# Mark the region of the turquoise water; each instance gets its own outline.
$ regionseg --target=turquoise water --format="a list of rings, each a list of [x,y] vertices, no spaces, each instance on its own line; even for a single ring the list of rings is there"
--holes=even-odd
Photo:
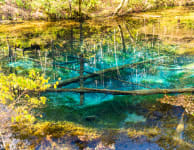
[[[9,27],[10,29],[6,31],[0,30],[0,48],[1,52],[0,59],[0,65],[5,73],[14,73],[25,76],[30,69],[45,73],[46,77],[50,77],[50,82],[55,82],[60,78],[63,80],[79,76],[80,64],[80,55],[83,54],[84,58],[84,75],[95,73],[101,70],[144,61],[146,62],[132,67],[131,68],[117,69],[112,72],[101,74],[95,77],[89,78],[84,81],[84,87],[90,88],[120,90],[162,89],[183,88],[189,88],[194,87],[194,55],[192,47],[193,43],[193,28],[190,28],[190,23],[193,19],[188,12],[184,12],[181,26],[179,26],[179,22],[175,16],[156,18],[152,17],[146,18],[143,16],[134,16],[130,18],[124,18],[121,20],[89,21],[81,22],[66,21],[46,22],[31,22],[33,25],[28,22],[13,23],[0,25],[2,29]],[[88,93],[84,93],[84,103],[80,107],[80,94],[71,92],[65,93],[48,92],[44,94],[49,100],[44,108],[39,110],[43,116],[40,120],[59,121],[69,121],[105,131],[105,135],[95,141],[87,142],[76,139],[61,139],[63,144],[66,144],[73,149],[82,149],[87,147],[94,148],[100,145],[99,143],[103,141],[104,149],[133,149],[137,150],[152,149],[177,149],[182,148],[182,144],[175,146],[166,139],[161,138],[163,135],[172,137],[184,111],[183,108],[160,103],[155,100],[164,96],[162,95],[138,96],[121,96],[108,94]],[[129,128],[138,129],[148,128],[146,127],[156,127],[161,129],[162,133],[154,138],[148,139],[144,136],[135,139],[127,137],[126,133],[120,133],[110,134],[107,129],[115,128],[120,130]],[[193,124],[193,117],[189,115],[185,115],[184,121],[185,129],[181,134],[181,140],[189,144],[193,144],[192,132],[190,132],[189,124]],[[80,88],[79,81],[60,88]],[[36,149],[40,149],[41,145],[38,145]],[[8,45],[5,39],[8,37]],[[109,145],[109,147],[104,146]]]

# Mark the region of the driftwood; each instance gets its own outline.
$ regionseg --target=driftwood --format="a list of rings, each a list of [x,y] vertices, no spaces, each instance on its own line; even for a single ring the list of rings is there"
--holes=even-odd
[[[117,90],[102,89],[86,88],[79,88],[69,89],[59,88],[57,89],[51,88],[48,89],[43,92],[67,92],[84,93],[101,93],[117,95],[144,95],[161,94],[165,94],[182,93],[190,93],[194,92],[194,88],[190,88],[176,89],[154,89],[138,90],[125,91]]]
[[[92,77],[99,76],[99,75],[111,72],[115,72],[114,71],[123,69],[127,68],[131,68],[141,64],[148,63],[153,63],[157,60],[158,60],[158,58],[156,59],[148,60],[144,61],[131,64],[127,64],[120,66],[110,68],[98,71],[97,72],[86,75],[83,76],[84,81],[85,80]],[[75,77],[68,79],[60,81],[59,82],[58,87],[64,86],[66,85],[80,81],[80,76],[76,77]],[[50,87],[53,87],[55,83],[54,83],[50,85],[52,86]]]

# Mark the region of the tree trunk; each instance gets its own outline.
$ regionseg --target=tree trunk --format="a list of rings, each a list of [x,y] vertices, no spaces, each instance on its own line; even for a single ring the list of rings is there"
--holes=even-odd
[[[82,11],[81,7],[82,3],[82,0],[79,0],[79,17],[81,20],[82,16]]]
[[[84,57],[82,56],[84,56],[82,52],[80,56],[79,55],[80,61],[80,88],[84,88]],[[80,20],[80,44],[79,49],[80,53],[82,50],[81,50],[83,43],[83,32],[82,23]],[[81,106],[84,102],[84,93],[81,92],[80,95],[80,104]]]
[[[89,78],[99,76],[99,75],[107,73],[112,72],[123,69],[127,68],[131,68],[136,66],[139,65],[146,63],[155,63],[158,58],[150,60],[134,63],[132,64],[127,64],[120,66],[118,66],[102,70],[98,71],[97,72],[86,75],[83,76],[84,81],[85,80]],[[76,77],[64,80],[59,82],[58,88],[59,87],[60,87],[73,83],[78,82],[80,79],[79,75],[78,77]],[[50,87],[53,87],[55,83],[54,83],[50,85],[52,86]]]
[[[130,36],[131,43],[135,43],[135,41],[126,23],[125,26],[127,30],[128,34],[129,32],[129,38]]]
[[[190,88],[176,89],[154,89],[140,90],[124,91],[117,90],[101,89],[87,88],[83,88],[67,89],[62,89],[64,88],[57,89],[51,88],[44,91],[42,92],[67,92],[84,93],[101,93],[117,95],[146,95],[161,94],[165,94],[182,93],[190,93],[194,92],[194,88]]]
[[[123,47],[123,51],[125,54],[126,50],[125,41],[122,28],[121,25],[118,25],[121,37]]]
[[[8,38],[7,36],[7,43],[9,55],[10,58],[14,57],[13,56],[13,52],[10,45]]]
[[[84,88],[84,74],[83,76],[84,70],[84,61],[83,54],[81,54],[80,57],[80,88]],[[82,93],[81,91],[80,96],[80,105],[82,105],[84,101],[84,92]]]
[[[119,11],[121,10],[124,5],[126,0],[122,0],[117,8],[114,13],[114,15],[118,15]]]
[[[69,4],[70,14],[70,18],[72,18],[72,7],[71,3],[72,5],[72,0],[69,0]]]

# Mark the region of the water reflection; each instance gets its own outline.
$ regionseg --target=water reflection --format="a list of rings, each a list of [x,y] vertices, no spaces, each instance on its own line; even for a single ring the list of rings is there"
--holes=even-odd
[[[63,86],[63,88],[73,88],[82,87],[103,89],[128,90],[159,88],[182,88],[193,87],[194,83],[193,76],[194,73],[193,68],[194,61],[193,52],[193,17],[186,11],[181,17],[179,13],[171,16],[165,16],[161,13],[157,16],[149,15],[135,16],[118,20],[112,20],[77,22],[70,21],[48,22],[23,22],[16,24],[5,24],[0,26],[0,65],[6,73],[14,72],[19,75],[25,75],[31,68],[44,73],[53,81],[57,81],[60,77],[62,80],[82,75],[81,79],[71,84]],[[189,143],[194,143],[188,132],[193,120],[188,116],[181,117],[183,113],[183,109],[179,107],[174,107],[156,102],[156,98],[163,97],[160,95],[143,97],[127,96],[117,96],[109,94],[89,94],[61,93],[50,92],[45,94],[50,100],[47,104],[46,108],[41,109],[43,116],[43,120],[61,121],[66,120],[85,125],[90,127],[103,129],[108,128],[124,129],[133,128],[136,130],[148,127],[156,127],[161,129],[162,134],[159,139],[153,138],[150,143],[146,137],[140,138],[140,144],[135,143],[127,134],[120,133],[106,137],[102,136],[98,141],[84,142],[77,139],[69,141],[72,149],[100,146],[102,147],[106,144],[100,144],[104,137],[109,145],[113,144],[113,148],[120,149],[127,149],[133,145],[137,149],[145,149],[149,147],[153,149],[162,149],[161,147],[169,148],[161,142],[164,137],[174,135],[179,122],[187,124],[185,127],[185,132],[180,131],[183,136],[179,137]],[[102,73],[97,76],[91,78],[83,79],[83,76],[101,71],[115,66],[114,72]],[[125,67],[121,69],[118,67],[143,61],[147,62],[131,67]],[[81,107],[80,102],[84,104]],[[74,144],[70,143],[74,140]]]

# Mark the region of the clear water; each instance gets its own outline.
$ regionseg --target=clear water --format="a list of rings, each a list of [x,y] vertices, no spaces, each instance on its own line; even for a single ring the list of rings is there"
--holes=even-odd
[[[151,12],[142,14],[135,14],[132,16],[119,19],[91,20],[83,22],[65,21],[48,22],[42,21],[10,22],[12,23],[1,22],[0,27],[0,65],[6,73],[13,72],[19,75],[25,75],[29,69],[33,69],[46,74],[46,76],[51,78],[51,82],[57,81],[58,78],[65,79],[79,76],[80,63],[79,58],[82,53],[84,56],[84,75],[94,73],[101,70],[128,64],[145,61],[147,62],[131,68],[126,68],[109,73],[103,74],[97,77],[89,78],[84,81],[84,87],[91,88],[121,90],[138,90],[142,89],[173,88],[185,88],[194,87],[194,48],[193,50],[194,34],[194,12],[192,7],[170,9],[166,11]],[[167,130],[174,131],[179,121],[184,110],[179,107],[175,107],[168,105],[161,104],[155,100],[164,96],[162,95],[140,96],[117,96],[109,94],[104,94],[92,93],[84,94],[84,104],[80,106],[80,93],[60,93],[50,92],[44,94],[49,100],[47,107],[41,110],[43,115],[43,120],[57,121],[61,121],[65,120],[75,122],[87,126],[104,130],[108,128],[134,128],[157,127],[161,128],[164,133],[168,135]],[[115,149],[147,149],[166,149],[170,146],[164,144],[165,142],[154,139],[150,141],[143,137],[135,141],[124,134],[119,134],[104,137],[113,141]],[[81,146],[95,148],[101,140],[81,144],[74,142],[70,144],[73,149],[81,149]],[[184,132],[182,140],[193,145],[192,133]],[[187,132],[187,124],[193,124],[193,119],[190,115],[184,118],[185,130]],[[76,88],[81,87],[78,82],[61,87],[64,88]],[[91,121],[86,120],[88,116],[94,116],[95,120]],[[175,149],[181,148],[175,145]],[[38,145],[36,149],[41,149]],[[64,142],[69,140],[62,140]]]

